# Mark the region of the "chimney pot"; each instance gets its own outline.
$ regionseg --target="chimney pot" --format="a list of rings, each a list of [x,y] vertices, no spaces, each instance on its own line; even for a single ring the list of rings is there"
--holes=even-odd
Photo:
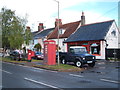
[[[82,10],[82,16],[84,16],[84,12]]]
[[[38,30],[39,31],[43,30],[44,28],[43,23],[39,23]]]

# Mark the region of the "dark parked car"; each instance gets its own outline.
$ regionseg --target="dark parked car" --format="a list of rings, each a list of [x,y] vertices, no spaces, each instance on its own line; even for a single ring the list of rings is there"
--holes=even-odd
[[[12,51],[8,54],[10,54],[11,58],[18,61],[23,59],[24,57],[25,56],[17,51]]]
[[[43,61],[44,57],[43,53],[39,52],[35,52],[35,58],[38,59],[42,59]]]
[[[79,46],[72,46],[71,48],[70,46],[69,52],[60,52],[59,55],[60,60],[62,64],[66,64],[68,62],[74,62],[77,67],[81,67],[84,65],[82,64],[87,64],[91,67],[94,67],[95,65],[96,60],[94,59],[96,59],[95,56],[88,54],[85,47]]]

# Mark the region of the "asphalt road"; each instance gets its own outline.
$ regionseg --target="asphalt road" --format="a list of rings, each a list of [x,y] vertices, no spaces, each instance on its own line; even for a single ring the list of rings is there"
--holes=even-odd
[[[93,68],[87,68],[87,66],[85,66],[86,70],[81,72],[60,72],[52,71],[30,67],[19,65],[17,65],[13,64],[4,62],[2,64],[2,69],[0,69],[0,72],[2,72],[2,88],[54,88],[58,89],[65,88],[118,88],[119,83],[120,83],[118,80],[118,71],[119,71],[118,67],[118,63],[113,63],[103,62],[99,61],[101,62],[97,62],[96,66]]]

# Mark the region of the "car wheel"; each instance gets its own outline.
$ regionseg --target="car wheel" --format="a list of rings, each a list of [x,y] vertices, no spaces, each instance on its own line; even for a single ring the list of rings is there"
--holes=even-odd
[[[82,62],[78,61],[76,61],[75,64],[77,67],[82,67]]]
[[[94,67],[95,66],[95,62],[87,64],[91,67]]]
[[[66,60],[63,58],[61,61],[62,64],[66,64]]]
[[[16,58],[17,57],[13,56],[13,60],[16,60]]]

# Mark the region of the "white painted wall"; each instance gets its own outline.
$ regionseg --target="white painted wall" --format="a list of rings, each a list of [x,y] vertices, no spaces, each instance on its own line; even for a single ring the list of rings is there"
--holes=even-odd
[[[108,32],[105,38],[107,42],[108,46],[106,47],[109,49],[114,49],[112,48],[116,49],[120,47],[119,46],[118,44],[119,44],[118,40],[119,42],[118,35],[120,35],[120,34],[116,25],[114,21]],[[114,29],[116,33],[115,37],[112,33]]]
[[[42,47],[41,52],[44,52],[44,41],[48,39],[45,39],[48,37],[45,37],[37,41],[41,44]]]
[[[118,46],[120,50],[120,26],[118,29],[119,33],[118,34]]]
[[[67,52],[67,44],[62,42],[64,41],[68,38],[61,38],[63,39],[59,39],[59,47],[62,48],[58,51],[63,52]],[[43,53],[44,46],[44,42],[42,42],[46,40],[46,38],[42,39],[35,39],[34,41],[34,45],[38,43],[40,43],[42,47],[41,53],[42,51]],[[55,44],[58,44],[58,39],[50,39],[53,40],[57,43]]]
[[[100,41],[101,48],[100,46],[101,50],[101,59],[105,59],[105,52],[106,42],[104,41]]]
[[[67,52],[67,44],[62,42],[64,41],[68,38],[61,38],[63,39],[59,39],[59,47],[62,48],[58,51],[63,52]],[[55,43],[58,44],[58,39],[51,39],[57,42]]]

